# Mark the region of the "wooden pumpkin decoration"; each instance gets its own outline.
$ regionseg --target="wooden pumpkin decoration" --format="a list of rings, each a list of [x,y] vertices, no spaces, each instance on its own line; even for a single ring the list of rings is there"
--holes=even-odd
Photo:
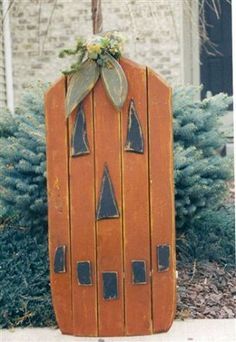
[[[46,95],[47,159],[50,269],[52,297],[58,325],[63,333],[81,336],[107,336],[142,335],[167,331],[171,325],[175,314],[176,299],[175,288],[175,248],[172,137],[171,89],[161,78],[150,69],[139,65],[127,59],[121,59],[120,64],[127,79],[128,91],[125,102],[121,109],[116,109],[106,94],[102,77],[79,105],[74,107],[72,114],[67,119],[65,106],[67,89],[70,87],[71,77],[62,77],[49,90]]]

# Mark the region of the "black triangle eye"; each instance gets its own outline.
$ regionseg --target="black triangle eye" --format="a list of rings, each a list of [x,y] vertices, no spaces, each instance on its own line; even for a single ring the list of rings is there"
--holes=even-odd
[[[61,245],[56,248],[54,259],[54,272],[57,273],[62,273],[66,272],[66,247],[65,245]]]
[[[144,148],[143,135],[141,126],[135,106],[134,100],[132,98],[129,105],[128,122],[127,137],[126,141],[125,150],[131,152],[138,153],[142,153],[144,152]]]
[[[109,218],[115,218],[119,217],[119,212],[117,203],[109,172],[108,167],[105,165],[103,174],[101,187],[100,190],[99,200],[97,208],[96,218],[97,220]]]
[[[79,106],[77,113],[73,132],[72,141],[72,156],[78,156],[90,153],[88,141],[87,136],[86,125],[85,114],[81,104],[80,106]]]

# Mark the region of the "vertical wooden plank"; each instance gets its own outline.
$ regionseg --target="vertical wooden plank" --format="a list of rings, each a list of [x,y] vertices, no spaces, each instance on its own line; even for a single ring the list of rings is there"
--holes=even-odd
[[[172,135],[171,91],[170,87],[163,82],[152,70],[147,69],[148,81],[148,101],[149,123],[149,145],[150,157],[149,161],[150,173],[150,197],[151,211],[152,253],[153,281],[152,285],[153,309],[153,328],[154,332],[158,332],[167,331],[171,325],[174,318],[176,301],[175,286],[175,238],[174,215],[174,199],[173,176],[173,161],[172,156],[173,152]],[[170,245],[169,267],[161,271],[161,267],[157,268],[160,262],[157,257],[161,250],[165,251],[166,247],[161,247],[157,254],[157,246]]]
[[[125,261],[125,322],[127,335],[137,335],[150,334],[152,329],[151,318],[151,288],[149,275],[150,271],[150,240],[149,217],[149,190],[148,157],[147,117],[147,98],[146,75],[146,68],[136,64],[124,58],[121,63],[127,77],[129,87],[128,98],[122,111],[122,146],[123,202],[124,251]],[[143,136],[144,149],[143,153],[132,152],[125,150],[125,146],[127,137],[129,105],[133,98],[136,109]],[[141,260],[145,262],[146,266],[146,284],[134,284],[132,280],[132,267],[131,263],[136,260]]]
[[[118,336],[124,334],[124,309],[123,286],[123,258],[122,235],[122,214],[121,195],[120,138],[120,114],[114,108],[108,99],[100,79],[95,87],[94,92],[95,154],[96,184],[96,206],[97,208],[99,198],[103,174],[105,165],[107,166],[112,184],[120,215],[119,217],[102,219],[97,221],[97,260],[98,282],[98,318],[99,336]],[[103,286],[107,279],[102,272],[109,272],[114,276],[113,272],[117,272],[118,282],[118,299],[104,299],[104,291]]]
[[[49,247],[50,261],[50,278],[53,304],[58,324],[63,333],[73,334],[72,317],[71,279],[71,269],[70,230],[69,207],[68,178],[68,154],[67,125],[65,111],[65,78],[61,77],[46,93],[45,100],[46,126],[47,154],[47,178],[48,200]],[[54,273],[54,261],[56,249],[60,246],[65,246],[65,256],[66,258],[65,269],[58,273]]]
[[[95,187],[94,168],[93,115],[93,111],[92,92],[85,99],[82,104],[86,126],[87,137],[88,141],[89,153],[82,155],[72,156],[72,137],[74,129],[75,121],[78,111],[78,107],[71,115],[69,121],[70,160],[70,197],[71,219],[71,237],[72,259],[72,282],[73,304],[74,335],[83,336],[97,336],[97,307],[96,252],[95,210],[94,185]],[[79,284],[77,270],[77,263],[80,261],[90,261],[92,285],[85,285]]]

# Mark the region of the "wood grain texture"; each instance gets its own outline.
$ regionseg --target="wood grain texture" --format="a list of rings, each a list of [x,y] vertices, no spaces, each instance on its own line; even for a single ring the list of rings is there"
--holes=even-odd
[[[123,210],[124,242],[125,274],[125,322],[127,335],[139,335],[150,334],[152,329],[151,318],[151,290],[149,274],[150,272],[150,242],[149,219],[149,186],[148,163],[148,147],[147,124],[147,98],[146,75],[146,68],[126,59],[122,59],[121,64],[128,80],[129,87],[127,100],[122,110],[122,156]],[[128,125],[128,116],[130,100],[134,99],[136,110],[141,127],[144,141],[144,154],[126,151],[125,147]],[[144,260],[146,264],[147,284],[133,284],[132,279],[132,269],[131,262],[135,260]]]
[[[153,331],[158,332],[167,331],[170,327],[174,318],[175,312],[176,301],[175,258],[175,247],[174,204],[173,169],[172,117],[171,108],[171,88],[156,74],[151,69],[147,69],[148,87],[148,102],[149,124],[149,152],[150,184],[151,224],[152,256],[152,261],[153,269],[152,278],[153,316]],[[157,267],[156,246],[164,244],[170,245],[170,266],[167,271],[158,272]]]
[[[47,148],[47,174],[48,206],[49,243],[50,265],[50,279],[53,304],[56,316],[57,322],[62,332],[66,334],[73,334],[73,320],[72,309],[71,286],[71,270],[70,257],[71,253],[70,240],[69,198],[68,187],[68,153],[67,126],[65,110],[65,78],[61,77],[46,93],[45,100],[46,130]],[[61,245],[66,245],[66,272],[58,273],[54,273],[54,256],[56,248]]]
[[[92,92],[85,99],[82,104],[86,123],[86,128],[89,147],[89,153],[85,155],[81,155],[76,157],[72,157],[72,147],[70,144],[70,157],[69,161],[70,179],[71,237],[72,259],[72,271],[73,319],[74,335],[83,336],[97,336],[97,298],[96,257],[95,203],[95,195],[94,191],[95,185],[94,165],[93,120],[93,111]],[[92,285],[87,286],[79,285],[77,273],[77,261],[90,261],[92,273]],[[69,119],[69,135],[71,139],[77,113],[77,107],[73,112]]]
[[[101,80],[99,80],[94,89],[94,107],[95,159],[96,181],[96,202],[98,202],[104,168],[107,164],[120,214],[119,218],[103,219],[97,221],[97,260],[98,282],[98,319],[99,336],[119,336],[124,334],[124,309],[123,286],[123,251],[122,234],[121,175],[121,170],[120,165],[121,161],[120,150],[120,113],[115,110],[107,97]],[[118,299],[106,300],[103,297],[103,291],[102,272],[117,272],[118,278]]]

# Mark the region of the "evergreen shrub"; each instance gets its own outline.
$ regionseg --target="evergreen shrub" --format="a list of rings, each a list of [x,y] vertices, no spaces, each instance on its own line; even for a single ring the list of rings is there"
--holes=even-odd
[[[0,194],[0,216],[10,218],[16,223],[19,228],[41,229],[47,225],[47,207],[46,184],[45,170],[46,166],[45,145],[44,112],[43,96],[46,86],[39,83],[39,84],[26,92],[20,107],[16,109],[16,115],[13,117],[9,112],[3,111],[0,114]]]
[[[234,207],[232,203],[220,207],[218,210],[207,209],[203,210],[200,217],[194,219],[191,225],[191,229],[188,229],[180,234],[178,234],[177,241],[177,249],[178,259],[183,262],[203,261],[217,262],[217,263],[231,266],[235,265],[235,226]]]
[[[56,324],[52,307],[49,282],[49,270],[47,240],[47,235],[45,230],[36,232],[32,230],[24,230],[17,227],[10,227],[6,224],[5,227],[0,229],[0,281],[1,285],[0,290],[0,328],[6,328],[26,326],[51,326]]]
[[[232,178],[232,160],[226,157],[222,158],[217,150],[222,147],[225,142],[224,136],[220,133],[219,128],[220,124],[218,119],[225,113],[228,107],[232,102],[233,99],[222,93],[202,101],[196,100],[199,90],[195,87],[182,87],[176,89],[173,96],[174,132],[174,150],[175,172],[175,194],[176,216],[176,223],[177,229],[191,229],[192,220],[197,217],[200,218],[203,212],[206,208],[217,209],[220,203],[224,202],[228,187],[226,181]]]

